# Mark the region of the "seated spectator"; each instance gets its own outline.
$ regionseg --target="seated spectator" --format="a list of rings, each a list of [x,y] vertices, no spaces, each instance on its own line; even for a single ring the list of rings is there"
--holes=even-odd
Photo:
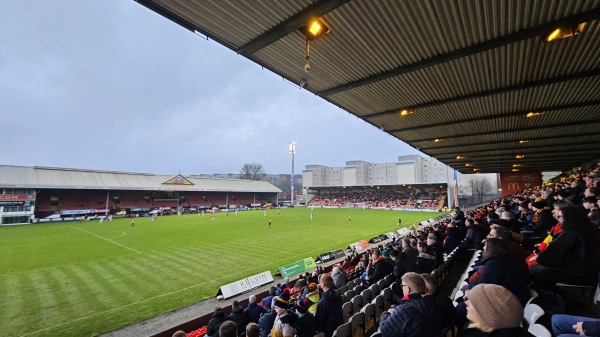
[[[436,235],[436,231],[428,234],[426,242],[428,247],[430,247],[430,249],[434,251],[435,255],[436,265],[436,267],[443,263],[443,253],[442,240]]]
[[[246,309],[245,308],[245,313],[249,321],[253,323],[258,323],[258,321],[261,315],[267,312],[268,310],[261,306],[257,305],[256,300],[256,296],[252,294],[249,298],[249,303]]]
[[[419,274],[413,273],[407,273],[402,276],[402,285],[403,291],[406,295],[402,299],[401,303],[385,312],[383,312],[380,318],[379,328],[383,337],[440,337],[442,325],[441,327],[442,314],[440,306],[432,296],[425,295],[426,290],[425,283]]]
[[[236,333],[239,331],[234,321],[225,321],[219,328],[219,336],[222,337],[236,337],[240,335],[240,334]]]
[[[172,336],[173,337],[186,337],[186,333],[184,331],[180,330],[176,331]]]
[[[563,231],[552,240],[544,251],[540,252],[536,259],[538,264],[529,267],[533,279],[537,286],[545,289],[554,291],[556,282],[571,284],[584,285],[595,285],[598,277],[598,262],[595,257],[599,233],[597,227],[592,224],[584,210],[578,207],[561,207],[558,219],[561,223]]]
[[[477,249],[481,246],[481,242],[487,237],[487,233],[481,224],[482,220],[479,220],[470,218],[465,220],[465,224],[467,228],[467,232],[464,241],[460,244],[461,250],[473,249]]]
[[[407,270],[408,264],[408,259],[405,253],[399,251],[395,249],[392,249],[390,253],[391,259],[394,263],[394,270],[393,268],[394,275],[396,280],[399,281],[404,274],[409,271],[415,271],[413,270]]]
[[[261,316],[259,319],[258,323],[260,328],[260,337],[268,337],[274,324],[275,319],[277,315],[273,307],[272,301],[265,307],[269,308],[269,311]]]
[[[334,281],[334,285],[335,289],[339,289],[340,288],[346,284],[345,277],[339,266],[335,265],[332,269],[331,275]]]
[[[297,318],[295,314],[289,311],[290,307],[289,300],[289,289],[285,288],[280,295],[274,298],[273,303],[273,307],[277,315],[274,322],[273,327],[271,330],[271,337],[292,337],[296,335],[296,330],[294,326]]]
[[[208,322],[207,327],[206,336],[209,337],[219,337],[219,329],[221,325],[222,324],[229,319],[220,307],[216,307],[214,312],[213,314],[213,318]]]
[[[254,323],[249,323],[246,327],[245,331],[246,333],[246,337],[260,337],[260,328],[258,324]]]
[[[342,308],[343,302],[340,296],[333,290],[333,280],[330,275],[324,274],[319,281],[319,285],[323,291],[321,298],[318,303],[315,318],[317,331],[323,333],[325,337],[331,337],[336,328],[344,322]]]
[[[465,237],[465,233],[457,227],[452,223],[449,223],[446,232],[446,237],[443,243],[443,252],[448,254],[452,251],[457,247],[458,247],[461,242]]]
[[[501,286],[493,284],[480,284],[473,288],[470,293],[469,298],[466,302],[467,314],[467,318],[472,322],[467,329],[459,332],[458,336],[463,337],[479,336],[514,337],[518,337],[533,336],[520,326],[523,319],[523,307],[517,298],[508,290]]]
[[[527,236],[534,236],[538,237],[541,236],[545,236],[550,229],[555,225],[556,221],[552,215],[551,209],[549,205],[544,201],[539,201],[531,203],[531,207],[535,212],[535,214],[531,224],[524,228],[521,233]]]
[[[529,292],[523,278],[517,270],[510,254],[510,250],[508,244],[503,240],[496,238],[491,238],[486,240],[482,260],[483,271],[479,280],[469,284],[468,288],[472,289],[479,284],[495,284],[503,286],[514,294],[519,300],[524,307],[529,297]],[[457,318],[457,325],[461,328],[466,322],[466,305],[464,301],[456,306]],[[466,291],[463,298],[468,299],[470,295],[470,291]]]
[[[372,261],[368,271],[368,275],[365,278],[366,283],[370,285],[376,283],[390,273],[388,266],[381,255],[380,251],[375,248],[371,256]]]
[[[416,260],[419,254],[416,248],[416,243],[415,241],[415,245],[413,245],[411,236],[406,235],[408,236],[403,237],[402,240],[402,251],[406,254],[408,261],[408,265],[413,267],[412,268],[414,269],[410,271],[415,271],[416,269]]]
[[[454,327],[456,318],[456,313],[455,308],[450,298],[438,292],[438,288],[437,281],[434,275],[425,273],[420,275],[423,279],[425,283],[426,290],[426,294],[433,297],[439,305],[442,313],[441,327],[447,327]]]
[[[579,316],[557,314],[552,316],[552,328],[553,332],[556,337],[592,336],[600,336],[600,319],[596,318],[591,318]]]
[[[524,279],[525,283],[527,284],[531,283],[531,278],[526,260],[529,255],[530,251],[525,250],[517,241],[513,239],[513,235],[516,235],[507,228],[497,225],[492,225],[489,233],[487,238],[498,238],[503,240],[508,244],[510,251],[512,259],[520,274]],[[477,272],[481,274],[484,271],[482,266]],[[472,282],[470,278],[469,280],[470,284]]]
[[[237,335],[241,335],[245,330],[245,326],[249,323],[248,317],[246,315],[243,308],[239,303],[237,300],[234,300],[232,304],[232,311],[229,316],[229,319],[235,323],[238,328],[238,332]]]
[[[594,196],[591,196],[583,198],[582,202],[583,206],[588,212],[588,216],[593,224],[597,226],[600,225],[600,210],[598,207],[597,202],[598,204],[598,199]]]
[[[418,242],[417,246],[419,253],[416,264],[417,264],[417,270],[421,273],[430,273],[437,268],[437,263],[435,253],[432,247],[427,246],[427,242]]]
[[[314,303],[307,298],[303,297],[294,303],[295,314],[299,317],[296,321],[296,337],[314,337],[317,333],[316,326],[316,322],[314,317],[308,310]]]
[[[452,217],[452,222],[456,225],[460,225],[464,224],[465,220],[465,215],[463,211],[461,211],[459,207],[454,207],[453,209],[454,211]]]

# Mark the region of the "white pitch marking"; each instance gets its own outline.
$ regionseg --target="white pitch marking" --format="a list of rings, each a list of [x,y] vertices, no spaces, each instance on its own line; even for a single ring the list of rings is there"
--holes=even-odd
[[[141,254],[141,252],[134,249],[130,248],[118,243],[111,240],[98,235],[87,231],[76,227],[70,226],[72,228],[89,234],[95,236],[99,238],[107,241],[124,248],[135,252],[139,254]]]

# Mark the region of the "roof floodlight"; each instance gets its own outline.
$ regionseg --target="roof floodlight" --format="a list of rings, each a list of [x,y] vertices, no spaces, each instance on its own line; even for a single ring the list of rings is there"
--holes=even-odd
[[[585,27],[586,22],[581,22],[583,23],[578,23],[571,25],[557,28],[549,34],[546,38],[546,42],[550,42],[561,39],[570,37],[575,36],[581,33]]]

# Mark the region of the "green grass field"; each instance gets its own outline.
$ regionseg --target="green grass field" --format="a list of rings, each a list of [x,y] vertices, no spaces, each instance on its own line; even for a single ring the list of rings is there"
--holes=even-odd
[[[309,208],[281,209],[281,215],[277,216],[277,210],[269,210],[267,219],[261,211],[240,212],[226,217],[224,213],[217,214],[214,222],[208,214],[203,217],[194,215],[159,217],[154,224],[149,218],[137,218],[135,228],[130,228],[129,219],[117,219],[110,223],[95,221],[0,227],[0,336],[93,336],[177,309],[216,295],[220,285],[268,270],[274,273],[279,266],[310,256],[314,258],[322,252],[338,248],[345,248],[349,243],[398,229],[397,223],[399,216],[405,226],[439,215],[430,213],[365,210],[315,209],[313,221],[309,220]],[[268,218],[273,219],[273,229],[268,229]],[[352,215],[352,223],[348,223],[348,215]]]

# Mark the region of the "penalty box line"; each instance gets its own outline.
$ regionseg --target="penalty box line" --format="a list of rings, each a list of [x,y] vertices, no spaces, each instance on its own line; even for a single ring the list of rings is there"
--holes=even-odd
[[[86,233],[92,235],[109,242],[134,252],[138,254],[141,254],[141,252],[137,250],[127,247],[114,241],[103,237],[91,232],[81,229],[76,227],[70,226],[72,228]]]

